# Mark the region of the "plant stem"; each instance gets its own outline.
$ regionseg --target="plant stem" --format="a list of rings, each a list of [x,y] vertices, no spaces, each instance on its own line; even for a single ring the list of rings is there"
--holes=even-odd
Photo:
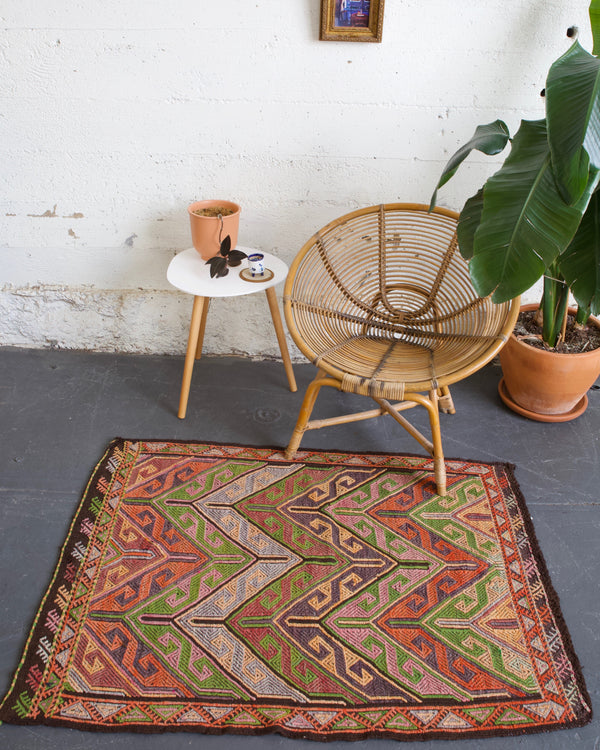
[[[565,340],[568,316],[567,314],[563,314],[563,318],[561,326],[559,341],[562,342]]]
[[[552,348],[556,346],[560,333],[563,328],[563,323],[566,319],[568,300],[568,286],[560,276],[557,268],[553,266],[549,270],[551,275],[544,275],[544,290],[542,299],[543,317],[543,323],[542,338],[547,345]]]
[[[584,308],[579,304],[577,309],[576,324],[581,327],[586,325],[590,316],[590,310]]]

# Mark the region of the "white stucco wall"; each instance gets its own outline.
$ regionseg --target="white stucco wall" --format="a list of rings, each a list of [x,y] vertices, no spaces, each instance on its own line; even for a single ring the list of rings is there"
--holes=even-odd
[[[157,0],[53,0],[2,0],[0,18],[0,344],[167,353],[184,351],[192,299],[170,288],[164,273],[173,254],[190,245],[186,205],[196,198],[229,198],[243,205],[239,243],[275,253],[288,262],[311,234],[329,220],[358,207],[393,200],[427,202],[446,159],[477,125],[502,116],[513,129],[521,117],[540,117],[544,109],[539,95],[549,63],[568,46],[565,29],[574,22],[582,28],[581,42],[590,48],[586,0],[387,0],[382,44],[319,42],[320,0],[179,0],[173,4]],[[275,357],[278,352],[263,294],[215,303],[209,318],[205,351]],[[480,181],[494,170],[491,161],[477,154],[440,196],[439,204],[459,209]]]

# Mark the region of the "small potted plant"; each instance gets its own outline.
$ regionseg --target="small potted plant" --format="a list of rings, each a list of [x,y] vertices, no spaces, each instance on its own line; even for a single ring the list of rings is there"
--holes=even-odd
[[[519,340],[514,334],[500,354],[504,377],[499,390],[504,402],[520,413],[544,421],[565,421],[579,415],[587,404],[586,392],[600,373],[600,349],[588,340],[582,353],[563,353],[568,329],[583,329],[593,334],[599,323],[593,316],[600,312],[600,91],[600,0],[592,0],[589,10],[594,42],[593,55],[583,49],[577,40],[551,65],[544,90],[546,118],[535,121],[523,121],[513,138],[502,120],[478,127],[471,139],[448,160],[432,197],[431,206],[435,205],[438,189],[446,183],[473,149],[492,156],[501,152],[510,141],[510,152],[501,168],[464,205],[457,228],[460,252],[469,262],[471,278],[478,293],[499,303],[519,296],[543,276],[543,296],[534,318],[540,329],[539,334],[528,332]],[[578,306],[569,310],[570,293]],[[577,37],[574,26],[566,34]],[[565,395],[566,399],[555,401],[555,397]],[[536,338],[539,348],[530,345]]]
[[[193,246],[206,261],[220,253],[221,244],[226,236],[230,237],[231,247],[236,248],[238,238],[239,222],[241,209],[239,205],[231,201],[221,200],[203,200],[192,203],[188,208]]]

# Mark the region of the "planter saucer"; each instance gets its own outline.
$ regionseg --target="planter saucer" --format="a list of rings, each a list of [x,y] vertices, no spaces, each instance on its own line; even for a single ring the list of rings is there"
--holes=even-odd
[[[521,406],[514,401],[510,395],[502,378],[499,383],[498,390],[501,399],[510,409],[523,416],[536,421],[551,423],[570,421],[578,417],[584,412],[588,405],[588,399],[586,394],[570,411],[560,414],[540,414],[529,410]]]
[[[244,268],[239,274],[242,279],[246,281],[257,283],[270,281],[274,276],[273,270],[265,268],[263,275],[259,276],[258,275],[253,277],[251,272],[249,268]]]

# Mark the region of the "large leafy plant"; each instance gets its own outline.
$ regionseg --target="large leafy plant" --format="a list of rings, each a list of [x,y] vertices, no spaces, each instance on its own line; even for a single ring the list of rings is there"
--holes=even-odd
[[[553,348],[565,330],[569,290],[578,304],[577,322],[583,325],[589,316],[600,313],[600,137],[600,0],[592,0],[589,10],[594,44],[592,55],[576,41],[550,68],[545,87],[546,118],[535,121],[523,121],[512,139],[508,127],[500,120],[477,128],[472,138],[451,157],[443,171],[431,201],[431,208],[435,205],[438,190],[453,176],[464,159],[475,149],[489,155],[499,154],[510,141],[510,152],[503,165],[464,206],[458,224],[458,240],[461,253],[469,262],[471,278],[478,293],[499,303],[519,296],[543,276],[543,295],[540,307],[543,320],[543,341]]]

